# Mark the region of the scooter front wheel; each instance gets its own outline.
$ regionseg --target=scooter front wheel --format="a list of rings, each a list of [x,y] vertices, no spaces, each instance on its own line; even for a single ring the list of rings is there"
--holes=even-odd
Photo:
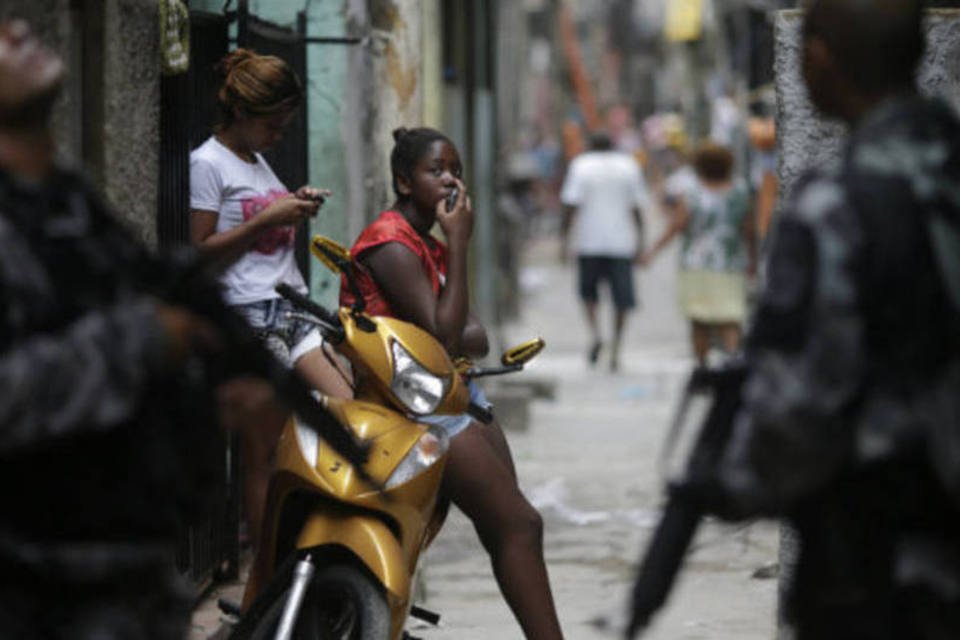
[[[390,632],[390,613],[383,590],[365,570],[350,564],[338,564],[318,568],[304,599],[292,636],[297,640],[388,640]],[[251,635],[255,640],[273,640],[286,602],[287,591],[271,605]]]

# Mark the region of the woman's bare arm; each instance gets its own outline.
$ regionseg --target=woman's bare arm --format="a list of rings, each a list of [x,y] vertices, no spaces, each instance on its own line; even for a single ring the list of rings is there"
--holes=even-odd
[[[231,229],[220,232],[216,231],[219,214],[213,211],[199,210],[192,210],[190,217],[190,239],[192,244],[225,268],[237,260],[251,248],[264,230],[273,227],[298,224],[305,219],[316,214],[320,203],[310,200],[300,199],[294,196],[287,196],[274,201],[259,214]]]
[[[467,325],[467,292],[465,286],[458,285],[448,266],[447,281],[438,298],[434,293],[429,279],[415,253],[401,243],[391,242],[366,251],[360,258],[361,263],[368,269],[399,318],[416,324],[436,337],[451,355],[462,355],[464,346],[464,336]],[[472,329],[469,342],[476,343],[476,329]]]

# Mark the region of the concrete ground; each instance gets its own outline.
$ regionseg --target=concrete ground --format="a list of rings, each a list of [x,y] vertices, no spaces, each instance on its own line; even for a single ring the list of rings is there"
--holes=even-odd
[[[516,380],[528,377],[555,381],[555,400],[534,400],[527,431],[508,431],[522,487],[546,520],[545,553],[555,598],[566,637],[573,640],[618,636],[625,619],[625,606],[640,553],[658,520],[662,484],[656,468],[662,441],[680,391],[691,366],[685,325],[674,303],[675,255],[664,254],[652,268],[639,274],[643,306],[629,322],[619,373],[609,373],[604,352],[594,370],[586,366],[587,329],[574,293],[574,266],[558,264],[556,242],[537,241],[525,259],[524,280],[527,292],[520,321],[507,326],[502,337],[508,345],[540,334],[548,347]],[[702,528],[673,597],[644,638],[671,640],[769,640],[775,636],[776,579],[753,578],[755,571],[768,576],[777,556],[777,527],[768,523],[743,528],[710,524]],[[440,628],[412,625],[412,633],[427,639],[481,640],[522,638],[518,625],[500,596],[486,556],[467,518],[455,510],[421,565],[427,594],[422,604],[444,616]]]
[[[657,462],[667,425],[691,365],[685,325],[674,302],[675,254],[668,250],[651,269],[639,273],[642,305],[629,322],[619,373],[609,373],[604,352],[594,370],[586,364],[587,330],[575,295],[573,266],[558,263],[556,241],[535,241],[524,261],[523,280],[526,293],[520,320],[506,327],[499,338],[506,346],[540,334],[548,347],[516,380],[537,380],[554,386],[555,400],[539,399],[531,402],[528,429],[507,431],[523,489],[545,518],[545,555],[561,620],[567,640],[620,637],[626,602],[640,553],[656,524],[662,499]],[[702,527],[671,600],[644,638],[671,640],[769,640],[775,637],[776,579],[753,577],[756,572],[769,575],[777,557],[777,528],[769,523],[737,528],[712,523]],[[422,604],[442,614],[441,626],[433,629],[412,621],[408,630],[423,639],[508,640],[523,636],[499,593],[486,556],[465,516],[453,509],[445,527],[421,564]],[[218,626],[214,595],[198,608],[192,639],[209,637]],[[238,598],[240,585],[225,585],[219,591]]]

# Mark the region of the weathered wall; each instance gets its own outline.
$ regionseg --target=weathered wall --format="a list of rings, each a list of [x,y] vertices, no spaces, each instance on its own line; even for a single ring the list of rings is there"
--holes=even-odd
[[[801,173],[810,167],[823,165],[837,159],[846,132],[840,124],[826,121],[815,112],[803,83],[801,72],[801,41],[802,11],[789,10],[778,13],[776,24],[776,53],[775,62],[778,117],[779,172],[783,193],[787,193]],[[928,95],[938,94],[947,98],[956,108],[960,109],[960,10],[934,10],[929,12],[926,24],[928,50],[919,70],[918,78],[921,90]]]
[[[63,0],[4,0],[0,14],[25,17],[44,41],[64,58],[69,70],[63,94],[54,109],[53,122],[61,162],[80,167],[94,180],[121,217],[144,241],[156,244],[156,212],[159,142],[159,47],[157,6],[155,0],[109,0],[82,2]]]
[[[368,0],[369,33],[371,37],[367,52],[370,57],[371,84],[368,99],[374,106],[369,116],[369,162],[367,176],[368,218],[393,201],[388,154],[393,145],[392,131],[401,126],[411,127],[423,125],[422,41],[423,35],[419,0]]]
[[[158,8],[155,0],[105,0],[104,5],[103,114],[103,188],[107,198],[115,207],[119,215],[135,228],[142,239],[155,247],[157,240],[157,214],[159,163],[159,115],[160,93],[159,25]]]

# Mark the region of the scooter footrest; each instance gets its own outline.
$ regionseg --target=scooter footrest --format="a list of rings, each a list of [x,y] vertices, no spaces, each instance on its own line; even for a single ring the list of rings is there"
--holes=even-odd
[[[241,614],[241,608],[238,602],[225,598],[219,598],[217,602],[218,607],[222,613],[239,617]]]
[[[440,620],[440,614],[418,606],[416,605],[412,605],[410,611],[410,616],[418,619],[432,625],[437,625]]]

